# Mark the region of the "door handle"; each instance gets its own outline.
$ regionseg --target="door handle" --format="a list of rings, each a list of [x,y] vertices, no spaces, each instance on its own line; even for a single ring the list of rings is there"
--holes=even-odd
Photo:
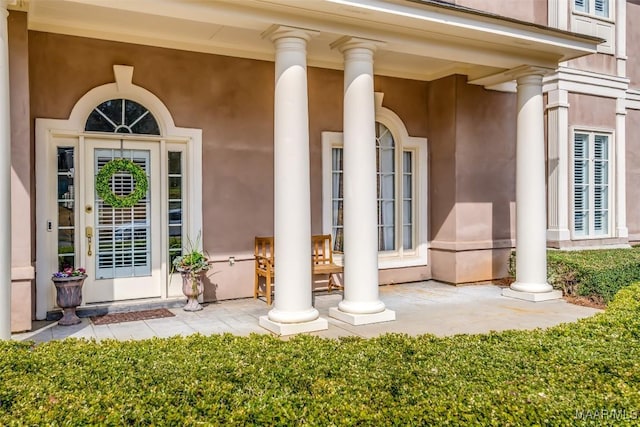
[[[93,230],[91,226],[87,226],[85,229],[85,234],[88,240],[88,248],[87,255],[90,256],[92,255],[92,246]]]

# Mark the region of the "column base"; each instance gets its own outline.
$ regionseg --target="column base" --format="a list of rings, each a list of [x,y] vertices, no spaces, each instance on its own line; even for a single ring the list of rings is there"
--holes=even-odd
[[[562,291],[558,290],[554,290],[547,292],[542,292],[538,293],[518,291],[509,288],[505,288],[502,292],[502,296],[534,302],[538,302],[557,299],[562,299]]]
[[[319,331],[328,329],[328,322],[326,319],[319,317],[311,321],[296,323],[282,323],[271,320],[266,316],[259,316],[259,325],[262,327],[279,336],[290,335],[309,332]]]
[[[386,322],[396,320],[395,311],[387,309],[377,313],[367,314],[356,314],[343,312],[338,307],[331,307],[329,310],[329,316],[344,322],[355,326],[367,324]]]

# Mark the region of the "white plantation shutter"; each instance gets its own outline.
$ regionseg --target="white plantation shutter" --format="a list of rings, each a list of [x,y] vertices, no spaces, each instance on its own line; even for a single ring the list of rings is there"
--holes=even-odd
[[[574,0],[575,10],[578,11],[588,13],[589,11],[588,4],[589,0]]]
[[[574,137],[574,231],[576,236],[584,236],[588,234],[589,214],[589,162],[588,135],[576,133]]]
[[[595,13],[597,16],[608,17],[609,15],[609,0],[595,0]],[[582,0],[583,2],[588,0]]]
[[[609,150],[609,135],[577,133],[574,136],[574,200],[574,236],[600,236],[609,234]]]
[[[595,135],[594,140],[594,163],[593,161],[594,178],[594,234],[600,235],[608,233],[608,196],[609,182],[608,178],[609,170],[608,137],[604,135]]]

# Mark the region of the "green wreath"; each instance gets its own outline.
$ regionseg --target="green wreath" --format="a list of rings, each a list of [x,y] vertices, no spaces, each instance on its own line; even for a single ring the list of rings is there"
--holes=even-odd
[[[114,159],[105,164],[96,176],[96,182],[95,186],[98,195],[102,198],[104,202],[115,208],[132,207],[145,197],[148,189],[148,182],[146,172],[139,166],[130,160],[124,159]],[[112,176],[116,173],[121,171],[128,172],[132,175],[135,183],[135,187],[133,191],[125,196],[116,195],[112,190],[110,185]]]

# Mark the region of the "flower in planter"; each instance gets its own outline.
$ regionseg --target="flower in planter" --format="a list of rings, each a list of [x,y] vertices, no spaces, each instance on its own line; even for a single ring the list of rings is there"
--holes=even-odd
[[[72,267],[67,267],[60,271],[53,273],[52,277],[55,278],[80,277],[86,275],[86,272],[85,268],[81,267],[76,268]]]

